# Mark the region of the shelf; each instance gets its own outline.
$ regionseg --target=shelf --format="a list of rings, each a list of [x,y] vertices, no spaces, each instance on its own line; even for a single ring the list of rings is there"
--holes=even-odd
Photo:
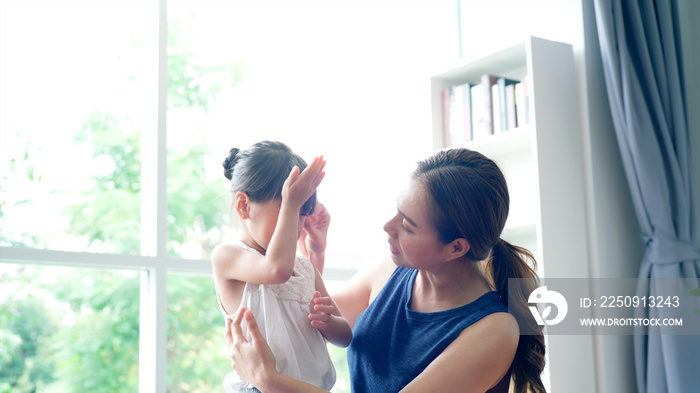
[[[528,152],[532,151],[533,137],[533,128],[529,126],[525,126],[510,130],[499,132],[479,139],[466,142],[463,146],[469,149],[477,151],[496,161],[503,157],[517,153]]]
[[[486,74],[518,80],[527,79],[531,118],[526,126],[499,132],[456,145],[480,152],[497,163],[506,179],[510,196],[510,212],[504,236],[538,247],[541,261],[551,276],[566,271],[574,253],[579,264],[585,263],[585,223],[582,178],[583,168],[580,151],[580,117],[572,45],[533,37],[528,37],[523,42],[482,57],[461,62],[430,77],[433,145],[435,150],[444,149],[443,136],[442,92],[447,88],[467,83],[480,84],[482,75]]]
[[[480,83],[480,78],[482,74],[488,73],[497,74],[505,77],[518,79],[527,74],[526,59],[526,43],[520,43],[487,56],[467,62],[462,63],[450,68],[446,71],[431,78],[432,82],[441,84],[440,89],[454,85],[465,83]]]

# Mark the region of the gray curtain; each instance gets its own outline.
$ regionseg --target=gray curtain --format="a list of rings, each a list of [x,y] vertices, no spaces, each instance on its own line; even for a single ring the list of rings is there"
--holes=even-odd
[[[693,200],[690,142],[684,91],[681,45],[679,30],[678,5],[676,0],[595,0],[596,21],[610,106],[625,171],[646,249],[639,271],[640,284],[638,295],[653,295],[659,291],[690,291],[691,288],[659,288],[669,284],[671,278],[683,278],[686,286],[700,286],[700,252]],[[700,392],[700,335],[684,335],[654,334],[645,328],[634,335],[638,392]],[[674,310],[639,310],[647,317],[657,317]]]

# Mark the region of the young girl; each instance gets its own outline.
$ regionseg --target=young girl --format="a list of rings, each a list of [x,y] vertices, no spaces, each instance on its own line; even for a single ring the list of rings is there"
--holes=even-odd
[[[280,373],[328,390],[334,385],[336,376],[324,339],[343,348],[350,344],[352,333],[350,327],[328,295],[319,272],[310,260],[297,254],[296,249],[306,218],[313,213],[316,206],[316,189],[324,177],[325,162],[322,157],[315,158],[307,168],[304,161],[283,143],[265,141],[256,144],[244,152],[234,148],[223,163],[225,177],[231,181],[232,208],[240,221],[240,244],[220,244],[212,252],[213,273],[221,310],[226,318],[233,319],[233,314],[240,306],[253,310],[259,318],[260,327],[277,359],[277,368]],[[254,386],[233,371],[225,377],[224,385],[227,392],[257,392]],[[311,252],[311,258],[319,256]]]

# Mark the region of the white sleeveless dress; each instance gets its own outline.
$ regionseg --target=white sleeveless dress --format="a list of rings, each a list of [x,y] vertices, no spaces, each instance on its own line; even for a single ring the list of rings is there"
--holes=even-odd
[[[328,352],[325,339],[317,329],[311,325],[308,315],[310,311],[310,305],[315,289],[315,269],[307,258],[298,255],[295,260],[294,273],[287,282],[280,284],[245,284],[241,304],[253,312],[262,333],[265,337],[276,359],[276,369],[282,374],[328,390],[332,388],[336,380],[336,373]],[[232,370],[224,379],[223,383],[227,393],[237,393],[241,389],[254,387]],[[219,304],[224,317],[232,319],[235,317],[225,311],[219,297]],[[258,252],[242,243],[235,245],[251,252]],[[243,322],[242,325],[243,332],[247,339],[251,339]]]

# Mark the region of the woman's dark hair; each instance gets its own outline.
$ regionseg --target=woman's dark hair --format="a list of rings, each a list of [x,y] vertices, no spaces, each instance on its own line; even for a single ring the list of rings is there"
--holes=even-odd
[[[253,202],[265,202],[281,197],[282,188],[292,169],[297,165],[302,172],[308,164],[283,143],[274,141],[262,141],[255,144],[245,151],[234,148],[230,149],[228,157],[223,161],[224,176],[231,181],[231,191],[234,196],[237,191],[244,191]],[[311,196],[300,209],[300,215],[307,216],[313,214],[316,204],[316,192]]]
[[[471,245],[466,257],[475,262],[485,261],[484,270],[492,286],[506,303],[519,324],[527,324],[520,331],[539,332],[535,335],[521,335],[513,364],[512,376],[514,392],[518,393],[535,392],[546,392],[540,377],[545,364],[545,344],[541,326],[537,325],[528,308],[527,297],[536,287],[535,259],[527,249],[513,245],[500,238],[508,215],[509,207],[509,194],[503,173],[494,162],[480,153],[463,148],[443,150],[419,163],[412,177],[425,187],[432,200],[429,207],[433,222],[441,241],[446,244],[458,238],[465,238]],[[519,278],[531,284],[512,289],[517,293],[508,294],[508,278]]]

